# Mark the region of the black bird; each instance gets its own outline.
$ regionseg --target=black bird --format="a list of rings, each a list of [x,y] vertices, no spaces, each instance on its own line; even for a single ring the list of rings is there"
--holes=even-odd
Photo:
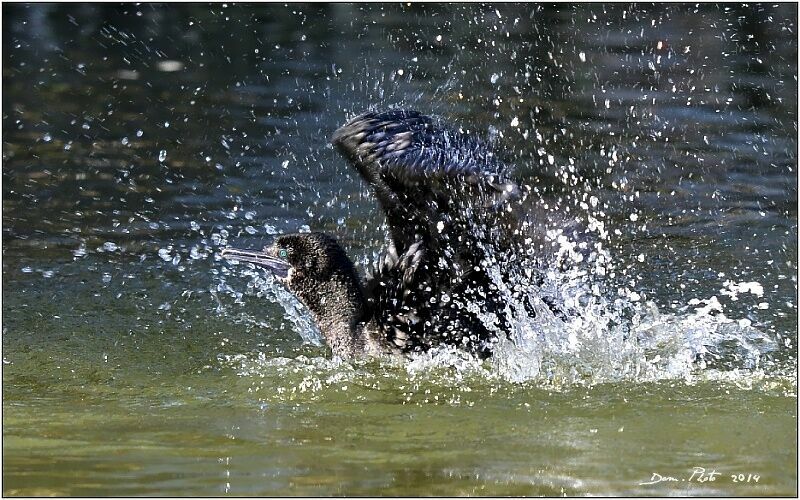
[[[358,115],[336,131],[331,141],[373,189],[387,218],[391,243],[363,282],[351,261],[333,237],[317,232],[281,235],[270,246],[258,251],[225,248],[221,255],[227,259],[254,264],[268,269],[309,308],[333,353],[343,357],[423,351],[440,344],[456,345],[483,358],[490,356],[498,335],[508,332],[508,297],[523,299],[528,314],[536,314],[527,290],[510,278],[536,267],[537,256],[553,255],[555,247],[545,230],[555,224],[547,211],[537,210],[527,212],[528,220],[519,220],[515,208],[527,195],[509,178],[510,170],[484,143],[464,133],[456,132],[415,111],[399,109]],[[563,315],[550,298],[542,297],[554,313]]]

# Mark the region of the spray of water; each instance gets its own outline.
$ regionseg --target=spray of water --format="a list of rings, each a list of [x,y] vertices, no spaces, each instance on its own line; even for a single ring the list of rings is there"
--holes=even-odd
[[[321,345],[321,335],[313,319],[307,310],[292,293],[279,283],[270,273],[261,271],[250,266],[242,269],[241,274],[249,279],[246,292],[241,292],[227,284],[223,276],[216,286],[216,290],[231,295],[237,303],[242,304],[245,295],[254,295],[258,298],[265,299],[281,305],[284,311],[284,317],[292,324],[293,328],[300,336],[304,344],[309,344],[317,346]],[[262,324],[258,318],[246,318],[250,323]]]
[[[556,250],[543,268],[541,255],[516,255],[512,267],[503,251],[486,242],[481,248],[487,256],[488,272],[502,299],[508,331],[499,332],[492,359],[484,363],[457,349],[443,347],[412,355],[403,365],[410,376],[446,370],[448,376],[457,378],[477,374],[516,383],[530,383],[554,388],[623,381],[654,381],[668,379],[694,380],[698,377],[718,377],[720,373],[755,372],[764,368],[764,359],[777,348],[776,342],[747,321],[726,318],[716,297],[692,303],[678,313],[662,313],[654,302],[640,300],[639,294],[628,290],[621,296],[604,278],[615,273],[615,259],[602,244],[573,241],[556,227],[546,232],[546,237]],[[255,269],[242,271],[249,280],[246,293],[237,292],[226,284],[222,286],[240,302],[245,294],[264,298],[281,304],[289,321],[305,343],[319,345],[321,336],[308,313],[295,297],[269,275]],[[454,297],[447,299],[472,312],[490,329],[498,330],[497,314],[483,311],[481,304]],[[592,219],[587,231],[601,236],[608,232],[599,219]],[[240,363],[247,374],[253,370],[252,360],[237,358],[234,362]],[[319,369],[321,363],[331,369],[330,363],[319,360],[312,365]],[[272,366],[272,361],[261,359],[258,366]],[[553,303],[560,310],[567,314],[554,314]],[[396,361],[384,360],[392,366]]]

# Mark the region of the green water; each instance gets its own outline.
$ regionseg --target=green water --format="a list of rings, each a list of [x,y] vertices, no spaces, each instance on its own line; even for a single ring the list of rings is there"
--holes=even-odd
[[[695,6],[376,5],[142,6],[3,4],[3,218],[2,269],[3,494],[8,496],[441,495],[797,495],[797,5]],[[573,350],[567,339],[555,346],[526,345],[542,369],[529,381],[516,381],[495,362],[480,363],[446,355],[399,364],[385,361],[346,363],[331,360],[314,336],[244,269],[231,267],[214,257],[224,245],[259,246],[277,234],[307,227],[336,234],[362,267],[384,244],[383,219],[371,194],[326,142],[331,132],[355,111],[396,105],[416,107],[493,139],[522,182],[542,187],[551,203],[580,212],[593,195],[599,200],[591,214],[604,223],[616,274],[599,283],[608,302],[586,317],[616,320],[632,333],[621,340]],[[633,290],[646,302],[634,318],[602,314],[615,300],[630,301]],[[722,355],[706,368],[687,358],[707,346]],[[733,294],[730,282],[758,284],[764,291]],[[715,296],[722,310],[699,312]],[[600,332],[612,339],[618,331],[606,324]],[[676,479],[654,483],[654,474]]]
[[[223,495],[525,495],[640,494],[644,495],[705,494],[787,495],[795,488],[796,453],[786,443],[796,436],[795,405],[791,398],[738,389],[734,385],[706,384],[689,388],[676,384],[647,384],[636,388],[600,387],[554,394],[532,388],[516,389],[475,384],[472,393],[433,386],[424,403],[421,395],[406,403],[400,384],[389,382],[374,388],[353,383],[333,384],[317,397],[303,394],[259,408],[258,400],[236,376],[215,373],[204,377],[154,378],[147,387],[121,387],[96,393],[89,390],[6,404],[6,450],[17,450],[5,469],[4,493],[32,495]],[[654,472],[688,479],[694,466],[720,471],[715,483],[663,483],[644,487]],[[758,483],[733,483],[730,475],[760,474]]]

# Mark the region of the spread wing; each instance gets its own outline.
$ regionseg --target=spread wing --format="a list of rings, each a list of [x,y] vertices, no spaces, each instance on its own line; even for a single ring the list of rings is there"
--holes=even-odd
[[[507,207],[520,196],[518,187],[509,177],[510,169],[498,159],[488,146],[473,137],[443,127],[431,118],[409,109],[365,113],[354,118],[334,133],[332,142],[373,189],[387,218],[392,244],[377,263],[373,275],[368,277],[365,291],[371,306],[372,317],[385,339],[404,351],[423,350],[441,343],[459,345],[485,356],[502,325],[491,325],[487,317],[502,316],[503,305],[486,270],[487,248],[505,248],[509,245],[493,244],[512,235],[516,222]]]
[[[444,235],[453,235],[466,225],[474,224],[486,215],[504,212],[505,205],[519,196],[519,188],[508,178],[509,170],[484,143],[463,133],[450,130],[416,111],[396,109],[382,112],[367,112],[352,119],[333,134],[332,142],[373,189],[386,215],[393,241],[403,251],[420,238],[429,246]]]

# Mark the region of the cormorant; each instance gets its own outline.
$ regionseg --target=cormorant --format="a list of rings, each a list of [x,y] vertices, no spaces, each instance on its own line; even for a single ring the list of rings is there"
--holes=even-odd
[[[360,279],[352,262],[332,236],[317,232],[280,235],[272,245],[258,251],[227,248],[221,252],[226,259],[251,263],[269,270],[310,310],[333,353],[342,357],[423,351],[440,344],[456,345],[483,358],[490,356],[499,334],[508,332],[508,296],[522,299],[530,315],[535,313],[527,291],[504,285],[510,273],[519,272],[526,255],[553,251],[542,220],[520,221],[512,206],[522,198],[521,190],[509,177],[510,170],[484,143],[466,134],[450,130],[416,111],[398,109],[360,114],[335,131],[331,141],[373,189],[387,219],[391,242],[364,281]],[[551,300],[544,300],[553,312],[562,314]]]

